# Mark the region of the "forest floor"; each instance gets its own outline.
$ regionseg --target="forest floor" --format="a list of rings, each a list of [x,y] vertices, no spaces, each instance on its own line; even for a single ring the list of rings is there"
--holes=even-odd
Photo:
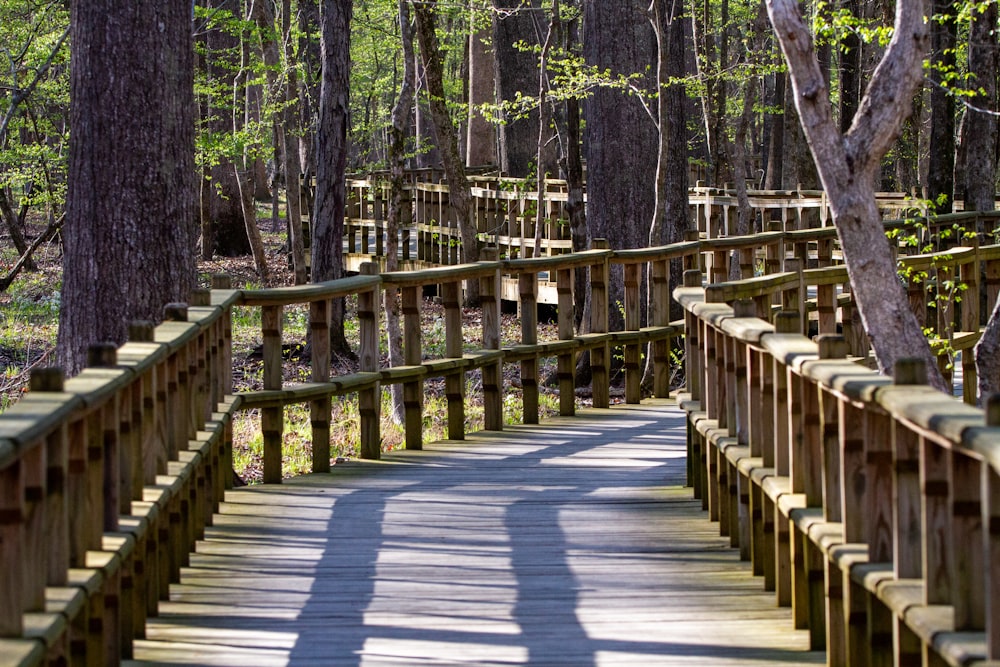
[[[37,271],[22,271],[10,287],[0,295],[0,412],[11,406],[26,389],[31,369],[53,364],[60,304],[62,250],[57,240],[41,245],[35,254]],[[241,391],[262,388],[260,309],[237,308],[233,320],[234,389]],[[260,479],[262,445],[257,411],[241,412],[234,425],[234,467],[245,480],[251,483]],[[286,475],[300,474],[312,468],[308,406],[286,408],[283,470]],[[308,324],[307,307],[285,309],[283,344],[292,352],[285,356],[284,373],[286,382],[303,381],[310,377],[309,361],[294,354],[304,343]],[[332,458],[347,458],[358,455],[358,411],[353,395],[334,400]],[[235,288],[262,287],[251,257],[216,258],[199,263],[199,281],[207,286],[213,274],[230,274]],[[425,381],[424,414],[426,441],[447,437],[447,410],[443,379]],[[421,317],[425,340],[425,355],[443,355],[443,308],[432,297],[424,300]],[[268,286],[290,285],[293,281],[283,244],[283,234],[264,232],[271,278]],[[521,422],[521,405],[519,364],[504,364],[504,418],[507,423]],[[481,378],[478,371],[466,375],[466,431],[481,429],[483,420]],[[388,388],[383,390],[382,410],[383,449],[389,450],[402,446],[403,430],[393,419]],[[463,312],[466,347],[479,347],[482,336],[479,310],[468,309]],[[0,276],[6,276],[18,257],[8,237],[0,235]],[[516,314],[502,315],[502,344],[517,342],[520,337],[520,324]],[[543,417],[558,412],[558,393],[555,387],[541,387],[540,408]],[[357,359],[339,356],[333,360],[333,375],[347,374],[357,371]],[[354,304],[348,299],[345,333],[356,344],[356,318],[350,317]],[[556,338],[555,322],[541,322],[539,340]],[[589,388],[577,391],[577,406],[590,404]],[[544,378],[554,372],[554,360],[545,360],[539,374]],[[621,400],[621,389],[612,389],[613,400]],[[41,231],[40,227],[28,229],[29,239]],[[386,350],[383,330],[382,352]]]

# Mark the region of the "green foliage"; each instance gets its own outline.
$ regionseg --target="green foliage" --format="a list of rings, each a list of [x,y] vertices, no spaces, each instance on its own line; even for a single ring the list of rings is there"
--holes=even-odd
[[[12,207],[47,208],[55,216],[62,212],[65,200],[66,164],[69,100],[69,50],[65,39],[69,24],[69,13],[65,3],[17,0],[0,3],[0,120],[8,120],[7,126],[0,127],[0,188],[4,188]]]

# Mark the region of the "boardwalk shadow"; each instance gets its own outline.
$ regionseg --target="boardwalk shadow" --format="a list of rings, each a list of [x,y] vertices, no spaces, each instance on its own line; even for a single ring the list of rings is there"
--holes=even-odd
[[[701,658],[703,664],[822,663],[822,656],[796,650],[768,649],[691,637],[691,641],[675,641],[677,633],[663,636],[671,614],[654,609],[663,601],[649,592],[677,585],[655,572],[670,559],[697,568],[704,545],[679,541],[665,554],[661,539],[646,543],[672,504],[698,510],[687,492],[667,495],[662,488],[679,484],[684,471],[682,418],[639,412],[630,420],[602,416],[529,430],[478,435],[467,443],[446,443],[427,452],[389,456],[389,464],[356,464],[353,481],[373,474],[384,490],[358,490],[337,498],[327,527],[331,538],[316,570],[319,575],[299,616],[298,637],[288,656],[288,665],[380,666],[385,665],[560,665],[588,667],[604,664],[680,664],[678,657]]]

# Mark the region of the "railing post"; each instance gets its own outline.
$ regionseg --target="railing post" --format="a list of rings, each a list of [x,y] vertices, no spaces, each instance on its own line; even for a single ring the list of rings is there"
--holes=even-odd
[[[483,340],[484,350],[500,350],[500,285],[501,275],[499,267],[487,276],[480,279],[480,298],[482,310]],[[484,430],[499,431],[503,429],[502,363],[499,359],[483,366],[482,371],[484,399]],[[497,261],[497,251],[496,247],[483,248],[482,257],[483,261]]]
[[[624,279],[625,301],[624,326],[626,331],[637,331],[641,328],[640,315],[640,279],[642,265],[635,263],[624,264]],[[627,404],[637,404],[641,402],[641,383],[643,370],[640,363],[641,355],[641,345],[637,343],[624,344],[625,399]]]
[[[309,330],[311,346],[311,380],[318,383],[330,382],[331,351],[330,328],[331,314],[331,302],[327,298],[309,303]],[[329,472],[330,468],[331,415],[332,399],[328,395],[310,402],[310,416],[312,439],[312,472]],[[363,321],[362,307],[359,302],[358,310],[359,320]]]
[[[591,291],[591,333],[599,334],[608,333],[609,312],[608,291],[609,268],[608,260],[606,256],[590,267]],[[607,408],[610,402],[609,357],[609,345],[606,341],[591,348],[592,400],[594,408]],[[592,247],[597,250],[606,250],[610,247],[607,239],[593,239]]]
[[[986,467],[986,499],[988,511],[984,514],[988,522],[986,571],[987,579],[984,592],[986,597],[985,624],[987,647],[987,658],[993,660],[1000,658],[1000,474],[991,464]],[[992,394],[984,398],[983,403],[985,408],[986,426],[996,431],[1000,424],[1000,394]]]
[[[558,324],[558,340],[566,341],[574,338],[574,300],[573,289],[575,278],[575,270],[559,268],[557,272]],[[557,371],[559,384],[560,404],[560,416],[572,416],[575,412],[575,352],[571,350],[560,352],[557,359]]]
[[[420,297],[420,287],[411,285],[401,287],[401,309],[404,316],[403,336],[404,346],[404,364],[408,366],[419,366],[422,361],[422,347],[420,317],[421,302]],[[422,450],[422,415],[423,393],[422,380],[406,380],[403,385],[404,419],[404,436],[406,450]]]
[[[463,344],[461,298],[461,283],[456,281],[442,283],[442,300],[445,312],[445,353],[447,357],[461,359],[464,353]],[[445,383],[448,408],[448,438],[452,440],[463,440],[465,433],[465,372],[454,372],[445,377]]]
[[[521,318],[521,342],[525,345],[537,345],[538,315],[537,299],[538,287],[538,273],[532,272],[522,272],[518,277]],[[537,355],[521,361],[520,368],[523,402],[523,423],[528,424],[539,424],[538,360]]]
[[[360,328],[359,371],[366,373],[378,372],[379,362],[379,323],[380,287],[375,286],[358,294],[358,313]],[[380,413],[381,403],[380,398],[381,394],[380,385],[376,382],[373,386],[359,390],[358,395],[360,419],[360,454],[363,459],[379,459],[381,454]],[[379,266],[376,262],[366,262],[360,266],[362,275],[374,276],[378,274]],[[329,443],[327,445],[326,463],[329,468]]]
[[[650,311],[648,315],[650,324],[655,327],[664,327],[670,324],[670,307],[671,301],[669,275],[670,260],[658,260],[650,262],[650,287],[653,297],[650,301]],[[653,395],[658,398],[665,398],[669,397],[670,373],[670,360],[671,338],[659,338],[650,345],[653,362]]]
[[[789,389],[788,370],[783,362],[776,358],[772,358],[774,422],[774,465],[776,475],[792,478],[792,443],[791,430],[795,424],[792,411],[800,409]],[[765,502],[765,512],[773,513],[776,551],[775,588],[776,598],[780,607],[793,605],[791,537],[788,519],[776,507],[773,503]],[[798,313],[793,311],[781,311],[775,318],[775,334],[800,334],[801,327]]]
[[[283,310],[282,306],[262,306],[263,363],[263,390],[280,390],[282,386],[282,344]],[[262,478],[264,483],[282,483],[282,473],[283,407],[280,405],[261,408],[261,424],[263,444],[263,471]]]
[[[685,310],[685,380],[692,400],[703,401],[702,409],[704,409],[704,401],[701,388],[701,373],[700,320],[692,313]],[[683,272],[684,287],[702,287],[702,272],[696,268]]]

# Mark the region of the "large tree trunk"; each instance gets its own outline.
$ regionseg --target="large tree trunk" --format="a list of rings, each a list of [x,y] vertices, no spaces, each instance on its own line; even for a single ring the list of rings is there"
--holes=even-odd
[[[174,0],[115,2],[111,0],[72,1],[71,134],[66,224],[64,230],[64,271],[58,347],[59,362],[72,374],[84,367],[88,347],[100,341],[125,342],[129,323],[136,319],[160,320],[164,303],[187,300],[195,281],[195,246],[196,230],[194,145],[193,48],[191,33],[191,3]]]
[[[462,245],[461,260],[467,263],[479,261],[477,233],[471,217],[471,193],[458,143],[458,136],[446,106],[443,78],[442,58],[436,34],[436,0],[413,5],[417,40],[419,44],[429,98],[429,105],[438,141],[438,145],[449,187],[449,204],[458,222]],[[478,302],[478,281],[468,281],[466,293],[470,303]]]
[[[899,135],[913,95],[922,80],[922,60],[928,43],[923,0],[897,3],[894,36],[868,87],[850,130],[842,135],[832,115],[829,91],[815,56],[812,37],[803,20],[797,0],[767,0],[769,14],[789,66],[798,111],[829,199],[856,302],[881,371],[891,376],[898,359],[912,357],[925,360],[931,384],[945,392],[949,389],[938,371],[936,361],[916,319],[910,309],[884,233],[874,195],[874,178],[883,156]]]
[[[322,75],[317,133],[315,213],[313,217],[312,258],[312,282],[319,283],[343,277],[343,242],[346,193],[345,173],[347,154],[347,130],[349,109],[350,27],[353,10],[353,0],[323,0],[320,19],[321,29]],[[331,345],[334,352],[341,354],[351,354],[344,332],[344,303],[342,299],[336,299],[331,310]]]
[[[585,155],[588,172],[587,216],[591,237],[608,239],[612,249],[646,247],[655,206],[655,180],[658,151],[658,132],[655,124],[636,100],[612,89],[599,87],[585,103],[586,125]],[[601,71],[609,69],[613,75],[646,71],[648,64],[655,62],[657,49],[654,32],[646,15],[647,5],[634,0],[619,4],[598,0],[587,0],[584,4],[584,54],[588,65],[595,66]],[[616,304],[624,302],[624,279],[621,271],[614,271],[609,282],[609,325],[611,330],[623,328],[623,316]]]
[[[469,67],[469,106],[466,149],[466,165],[471,166],[497,164],[496,133],[494,125],[486,119],[480,108],[484,104],[493,103],[495,99],[494,72],[494,58],[488,30],[480,26],[482,10],[473,7],[470,11],[470,22],[473,28],[470,32],[468,57]]]
[[[493,0],[494,14],[492,30],[495,68],[496,96],[497,102],[513,101],[518,93],[531,97],[537,89],[538,62],[531,51],[517,46],[520,41],[535,47],[539,42],[532,11],[541,7],[539,0]],[[529,175],[531,164],[536,159],[537,145],[538,110],[533,110],[521,118],[509,118],[499,125],[500,162],[501,168],[508,176],[523,178]]]

